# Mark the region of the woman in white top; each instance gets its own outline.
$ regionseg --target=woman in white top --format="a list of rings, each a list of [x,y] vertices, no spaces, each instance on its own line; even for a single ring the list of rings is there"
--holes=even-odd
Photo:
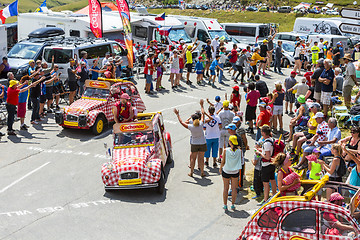
[[[225,148],[223,152],[223,156],[221,164],[219,171],[222,176],[224,185],[223,194],[223,201],[224,205],[222,209],[227,210],[227,203],[229,186],[231,179],[232,199],[232,204],[231,209],[234,210],[235,208],[235,203],[237,194],[235,194],[238,183],[239,174],[239,170],[242,169],[242,157],[243,153],[239,146],[238,140],[236,135],[231,135],[229,138],[229,143],[230,147]]]
[[[174,113],[176,114],[178,119],[182,126],[190,130],[191,134],[190,142],[191,146],[190,163],[190,172],[188,175],[193,178],[193,174],[196,158],[198,161],[198,166],[201,172],[201,177],[205,177],[204,168],[204,154],[207,149],[206,141],[203,129],[204,124],[204,117],[205,113],[209,118],[205,122],[206,123],[212,120],[212,117],[205,112],[203,106],[204,101],[201,98],[200,102],[201,110],[201,114],[193,114],[191,117],[193,122],[192,124],[188,124],[182,121],[179,114],[179,110],[174,109]]]
[[[295,46],[295,51],[294,55],[295,63],[293,71],[295,71],[296,73],[297,69],[300,74],[301,68],[302,63],[301,65],[301,63],[300,56],[302,48],[301,43],[302,42],[298,41]]]
[[[172,55],[169,60],[170,66],[171,71],[170,76],[171,85],[173,89],[177,87],[179,84],[180,80],[180,76],[179,53],[177,50],[174,50]],[[175,83],[174,80],[174,76],[175,78]]]

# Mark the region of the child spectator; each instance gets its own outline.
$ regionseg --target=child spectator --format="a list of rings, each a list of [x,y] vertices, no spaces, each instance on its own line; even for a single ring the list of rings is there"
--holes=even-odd
[[[306,157],[308,161],[309,179],[314,180],[320,180],[322,173],[322,167],[318,160],[320,156],[320,150],[319,152],[318,148],[315,148],[312,153],[311,155],[306,156]],[[321,195],[322,191],[319,191],[318,194],[318,200],[321,201]]]
[[[253,197],[253,199],[260,198],[262,193],[263,193],[263,184],[261,178],[261,156],[257,154],[254,154],[254,158],[252,159],[252,163],[254,166],[254,170],[253,187],[256,194],[257,195]],[[255,143],[255,148],[261,148],[264,141],[263,137],[262,137],[256,142]]]
[[[157,73],[157,78],[156,87],[156,91],[160,91],[165,88],[161,85],[162,78],[165,70],[165,69],[163,65],[165,61],[165,55],[164,53],[166,49],[161,47],[160,52],[158,55],[158,59],[156,61],[157,69],[156,67]]]
[[[195,66],[195,70],[197,75],[197,84],[200,85],[203,80],[204,67],[203,62],[203,58],[200,56],[198,59],[198,60]]]
[[[226,58],[225,48],[223,45],[221,48],[220,46],[220,50],[219,54],[220,56],[219,63],[219,67],[220,69],[219,76],[218,80],[220,84],[223,84],[222,77],[223,79],[223,70],[226,60],[227,56]]]
[[[306,79],[306,83],[310,88],[311,86],[311,76],[313,75],[313,71],[311,70],[311,66],[309,63],[306,67],[307,71],[304,75],[304,76]]]
[[[245,121],[248,121],[249,123],[249,128],[245,131],[248,133],[254,134],[253,125],[253,120],[257,119],[256,118],[256,109],[258,102],[259,97],[260,99],[260,94],[258,90],[255,90],[255,85],[254,83],[250,83],[248,87],[249,91],[251,91],[247,94],[246,101],[247,103],[245,115]]]
[[[222,104],[220,96],[216,96],[215,98],[215,102],[214,104],[210,102],[208,98],[207,97],[207,101],[210,106],[214,106],[215,110],[215,114],[219,114],[217,113],[222,109],[223,105],[223,102]]]
[[[95,71],[92,71],[91,72],[91,80],[97,80],[99,76],[99,73]],[[94,69],[99,71],[100,69],[98,66],[98,59],[100,58],[96,59],[97,60],[93,61],[93,66],[91,68],[92,70]]]
[[[234,109],[235,112],[239,111],[240,107],[241,100],[241,96],[239,92],[239,86],[234,86],[233,89],[232,93],[230,97],[230,103],[233,105]]]
[[[215,83],[214,85],[216,74],[215,69],[218,69],[223,71],[223,69],[219,66],[219,62],[220,56],[218,55],[217,54],[215,58],[212,62],[209,69],[210,71],[211,76],[210,76],[208,84],[211,85],[213,86],[211,87],[215,87]],[[212,84],[211,82],[212,80]]]
[[[153,72],[155,69],[153,64],[153,60],[154,54],[152,53],[150,53],[147,60],[146,61],[145,65],[144,72],[146,78],[146,82],[145,93],[150,94],[151,94],[150,89],[152,81],[152,78]]]

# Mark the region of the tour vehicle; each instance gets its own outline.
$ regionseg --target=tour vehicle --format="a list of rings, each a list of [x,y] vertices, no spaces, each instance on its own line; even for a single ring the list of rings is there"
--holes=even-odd
[[[275,38],[276,40],[280,40],[284,42],[286,41],[294,43],[296,42],[296,37],[298,37],[302,40],[307,40],[308,36],[309,35],[304,33],[290,32],[280,32],[276,34]]]
[[[85,91],[81,98],[72,103],[70,106],[66,106],[60,111],[55,111],[55,122],[64,128],[89,129],[96,135],[101,134],[103,131],[106,123],[110,123],[114,121],[114,116],[112,110],[115,105],[120,102],[120,95],[123,93],[127,93],[130,97],[132,105],[136,109],[139,114],[146,109],[144,104],[135,85],[132,82],[118,79],[106,79],[100,78],[97,80],[85,80]],[[118,92],[115,95],[114,92]]]
[[[296,19],[293,27],[293,31],[297,33],[316,34],[329,34],[336,35],[351,36],[351,34],[346,33],[342,33],[339,27],[341,23],[345,22],[358,24],[357,21],[349,19],[344,19],[335,17],[331,18],[314,18],[300,17]]]
[[[323,240],[360,239],[360,229],[357,222],[353,216],[360,203],[360,191],[358,187],[343,183],[329,181],[329,176],[325,175],[321,180],[301,180],[301,192],[299,196],[282,196],[279,191],[255,212],[237,240],[260,240],[264,239],[295,240]],[[316,200],[318,192],[326,188],[330,188],[344,196],[345,200],[351,198],[349,205],[349,209],[329,202],[321,201]],[[346,225],[349,230],[343,230],[336,228],[336,225],[329,221],[329,214],[335,221],[339,221],[342,225]],[[352,197],[353,193],[357,193]]]
[[[166,164],[173,162],[172,145],[170,135],[165,129],[163,118],[161,112],[143,113],[137,115],[136,121],[123,123],[114,124],[113,129],[114,145],[111,153],[112,161],[103,164],[101,170],[102,180],[105,186],[105,191],[115,190],[149,188],[156,188],[161,195],[165,188],[165,173],[164,169]]]

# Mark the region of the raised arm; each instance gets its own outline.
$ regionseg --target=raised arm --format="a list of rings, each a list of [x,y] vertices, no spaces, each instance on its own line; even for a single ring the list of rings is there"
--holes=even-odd
[[[181,125],[188,129],[188,125],[182,121],[179,114],[179,110],[175,108],[174,111],[174,112],[176,115]]]

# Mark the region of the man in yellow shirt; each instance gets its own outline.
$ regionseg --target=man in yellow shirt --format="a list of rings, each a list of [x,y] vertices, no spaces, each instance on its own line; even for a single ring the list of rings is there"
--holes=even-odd
[[[256,74],[257,70],[257,63],[259,60],[263,61],[267,58],[261,57],[259,54],[260,50],[261,49],[257,47],[252,55],[250,59],[250,65],[252,68],[252,74],[251,79],[252,77],[253,81]]]
[[[197,38],[195,42],[193,43],[195,44],[189,45],[187,46],[186,55],[186,65],[185,65],[187,69],[187,79],[186,84],[191,85],[192,82],[190,80],[190,74],[192,71],[193,65],[192,52],[197,48],[199,44],[196,45]]]
[[[319,60],[319,54],[321,50],[318,46],[318,42],[314,42],[314,46],[311,47],[312,57],[312,61],[313,65],[316,65],[317,64],[317,60]]]
[[[293,135],[294,139],[293,141],[291,155],[293,155],[294,161],[298,159],[300,151],[302,144],[312,138],[316,133],[317,126],[318,124],[316,121],[315,117],[314,117],[317,112],[321,110],[321,108],[320,104],[315,102],[316,103],[313,103],[309,106],[310,110],[309,116],[310,118],[307,123],[308,131],[306,132],[298,132]],[[296,148],[296,153],[295,150],[295,146]]]

